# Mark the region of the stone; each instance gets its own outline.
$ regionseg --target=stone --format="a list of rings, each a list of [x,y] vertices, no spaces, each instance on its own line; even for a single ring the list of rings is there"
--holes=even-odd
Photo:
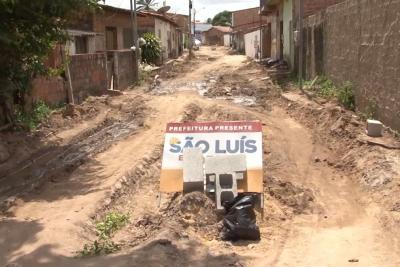
[[[375,120],[367,120],[367,135],[371,137],[381,137],[382,135],[383,124],[379,121]]]

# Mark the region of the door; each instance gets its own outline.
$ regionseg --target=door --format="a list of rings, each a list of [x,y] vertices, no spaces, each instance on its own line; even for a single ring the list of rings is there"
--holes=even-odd
[[[106,50],[116,50],[118,49],[117,40],[117,29],[114,27],[106,27]]]

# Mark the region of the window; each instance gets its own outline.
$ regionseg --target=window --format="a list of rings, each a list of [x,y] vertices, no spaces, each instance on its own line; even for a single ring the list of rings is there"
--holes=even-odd
[[[76,36],[75,39],[75,46],[76,54],[83,54],[88,53],[88,42],[87,37],[83,36]]]

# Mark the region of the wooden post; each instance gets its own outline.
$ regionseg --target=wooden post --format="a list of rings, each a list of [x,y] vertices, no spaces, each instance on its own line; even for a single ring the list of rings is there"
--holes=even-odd
[[[66,75],[67,80],[68,84],[67,88],[68,102],[70,104],[74,105],[74,98],[72,82],[70,73],[69,62],[66,51],[66,46],[65,46],[61,48],[62,50],[62,56],[63,58]]]

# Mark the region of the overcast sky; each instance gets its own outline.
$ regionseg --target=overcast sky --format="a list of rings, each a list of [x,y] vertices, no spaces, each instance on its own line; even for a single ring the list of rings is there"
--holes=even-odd
[[[194,0],[194,7],[196,10],[196,20],[204,21],[208,18],[211,18],[218,13],[222,11],[227,10],[231,11],[249,8],[255,7],[259,6],[259,0]],[[188,4],[189,0],[166,0],[167,5],[171,6],[171,11],[182,14],[188,14]],[[130,8],[130,0],[106,0],[106,5],[111,5],[117,7],[126,8]],[[161,7],[164,0],[155,0]]]

